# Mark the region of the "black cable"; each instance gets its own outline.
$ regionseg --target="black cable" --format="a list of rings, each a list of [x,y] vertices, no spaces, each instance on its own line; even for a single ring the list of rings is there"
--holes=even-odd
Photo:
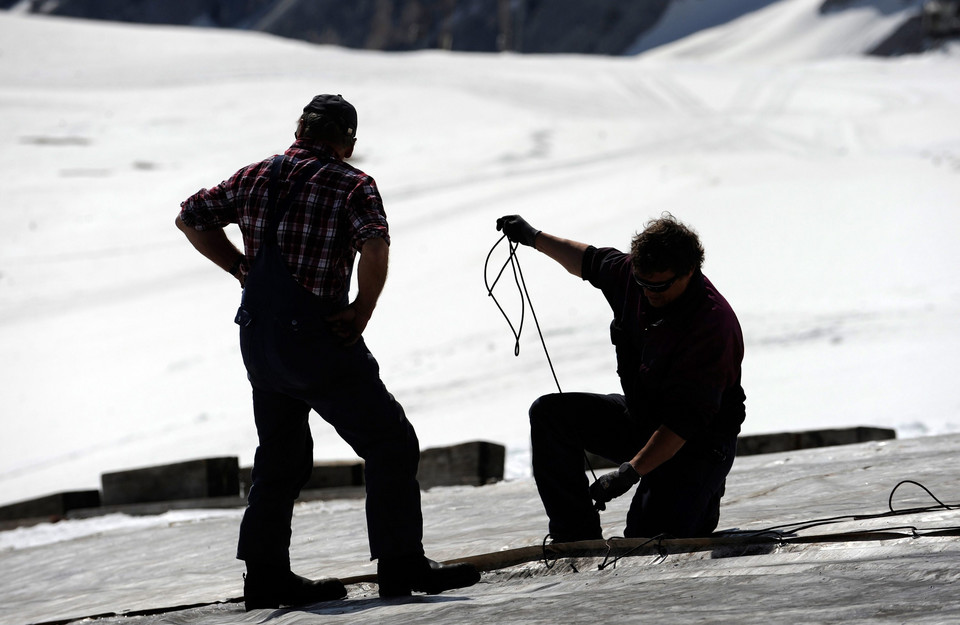
[[[924,490],[929,496],[939,504],[939,506],[949,510],[960,508],[960,506],[951,506],[944,503],[939,499],[924,485],[912,480],[901,480],[891,491],[888,501],[888,506],[891,513],[896,512],[893,507],[893,497],[898,488],[905,484],[912,484],[917,486]],[[934,509],[937,507],[932,507],[930,508]]]
[[[515,339],[514,355],[519,357],[520,349],[520,339],[524,323],[526,306],[528,305],[538,333],[542,347],[558,392],[563,393],[556,374],[555,368],[547,348],[543,334],[525,282],[516,252],[520,244],[507,240],[509,253],[507,259],[501,267],[492,283],[488,280],[490,259],[496,249],[507,237],[503,234],[489,251],[484,264],[484,282],[488,296],[492,298],[495,304],[505,319]],[[520,321],[516,329],[509,317],[493,293],[494,289],[504,273],[508,265],[511,267],[515,282],[520,295],[521,309]],[[597,476],[584,450],[584,460],[596,482]]]
[[[741,534],[756,535],[768,533],[785,534],[791,534],[818,526],[829,525],[847,521],[858,521],[927,512],[938,509],[944,509],[949,510],[960,509],[960,505],[950,505],[946,504],[936,497],[927,487],[913,480],[902,480],[891,490],[888,500],[888,512],[854,515],[845,515],[820,519],[807,520],[765,528],[758,531],[726,532],[730,534]],[[897,510],[893,508],[893,497],[897,490],[905,484],[913,484],[923,489],[939,505]]]
[[[520,349],[520,341],[525,315],[526,302],[529,306],[550,370],[559,393],[563,392],[559,383],[553,363],[548,351],[543,334],[525,283],[519,261],[516,252],[519,244],[508,241],[509,255],[492,284],[488,280],[488,269],[490,260],[493,253],[503,240],[507,238],[504,234],[493,246],[487,256],[484,266],[484,282],[488,293],[507,322],[515,338],[514,354],[519,357]],[[502,276],[508,265],[511,267],[520,296],[521,306],[521,316],[519,325],[516,329],[505,311],[493,293],[494,289]]]
[[[658,557],[653,563],[663,562],[669,554],[663,545],[663,540],[671,537],[667,534],[661,533],[630,549],[622,554],[615,556],[611,556],[613,546],[612,542],[617,539],[613,538],[607,541],[607,552],[598,568],[601,571],[610,566],[616,567],[617,562],[652,543],[656,543],[657,547]]]
[[[515,329],[509,317],[497,299],[493,294],[493,290],[505,271],[508,264],[512,265],[515,258],[515,251],[518,244],[513,244],[508,241],[508,247],[510,251],[508,259],[501,268],[492,284],[488,282],[488,267],[493,253],[506,236],[504,234],[490,250],[486,258],[484,265],[484,281],[488,296],[492,299],[506,321],[515,339],[515,345],[514,352],[515,356],[519,356],[520,348],[520,336],[525,316],[525,302],[521,292],[521,313],[519,329]],[[514,267],[515,281],[516,279],[516,270]]]
[[[797,532],[819,526],[851,521],[868,520],[928,512],[941,509],[950,510],[960,509],[960,504],[949,505],[941,501],[924,485],[912,480],[902,480],[891,490],[888,502],[889,511],[880,513],[840,516],[802,521],[770,527],[758,530],[735,530],[717,533],[713,536],[742,536],[750,538],[768,537],[783,543],[791,542],[789,535],[795,536]],[[939,505],[898,510],[893,508],[892,500],[895,493],[903,484],[913,484],[923,489]],[[665,534],[659,534],[624,553],[613,557],[608,552],[598,570],[613,566],[621,559],[628,556],[655,541],[657,542],[659,556],[654,563],[664,560],[667,554],[661,541],[671,537]],[[909,530],[914,538],[941,535],[957,535],[960,531],[960,526],[951,526],[919,529],[913,524],[880,528],[884,531],[901,530]],[[861,534],[863,529],[835,534],[840,537],[846,534]]]
[[[547,533],[544,537],[541,545],[542,555],[541,559],[543,563],[548,570],[552,569],[557,558],[556,557],[550,558],[547,553],[548,541],[551,537],[551,534]]]

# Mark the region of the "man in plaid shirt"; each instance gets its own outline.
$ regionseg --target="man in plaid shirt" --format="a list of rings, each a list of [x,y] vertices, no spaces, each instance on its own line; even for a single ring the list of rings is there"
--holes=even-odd
[[[329,422],[365,461],[368,534],[372,559],[377,559],[380,596],[408,595],[412,591],[435,593],[476,583],[480,575],[471,564],[441,565],[426,558],[422,546],[422,520],[417,472],[420,443],[402,408],[381,382],[377,363],[361,336],[373,313],[387,275],[389,240],[388,225],[377,186],[371,177],[343,161],[353,154],[357,119],[355,108],[338,95],[319,95],[306,106],[298,122],[295,142],[285,153],[248,166],[215,187],[199,191],[183,202],[176,224],[199,252],[235,277],[245,289],[236,320],[240,327],[241,350],[253,391],[254,415],[259,437],[247,507],[240,529],[238,558],[246,562],[244,593],[247,610],[304,604],[345,597],[347,591],[338,579],[309,580],[291,573],[289,551],[293,506],[313,467],[313,443],[307,418],[312,408]],[[228,240],[223,227],[238,223],[243,237],[243,253]],[[357,251],[357,295],[351,303],[348,296]]]

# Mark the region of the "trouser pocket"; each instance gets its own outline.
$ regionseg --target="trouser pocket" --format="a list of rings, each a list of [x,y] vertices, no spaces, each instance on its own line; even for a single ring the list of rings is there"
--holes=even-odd
[[[252,324],[254,318],[243,306],[239,307],[235,317],[234,322],[238,325],[243,328],[248,327]]]

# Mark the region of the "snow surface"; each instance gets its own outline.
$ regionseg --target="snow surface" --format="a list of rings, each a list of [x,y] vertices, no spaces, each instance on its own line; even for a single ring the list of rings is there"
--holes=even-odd
[[[518,359],[509,330],[484,289],[483,262],[498,236],[493,223],[501,214],[520,213],[539,228],[580,241],[623,248],[645,221],[668,210],[699,230],[708,253],[704,270],[738,311],[746,339],[747,433],[861,425],[895,427],[901,437],[960,431],[960,397],[953,386],[960,352],[960,287],[955,277],[960,229],[960,58],[955,50],[885,61],[856,54],[891,13],[864,8],[855,18],[816,13],[816,1],[782,0],[669,46],[630,58],[419,53],[385,54],[316,46],[255,33],[95,23],[0,13],[0,338],[4,435],[0,448],[0,504],[65,490],[97,488],[103,472],[210,456],[235,455],[249,465],[257,442],[232,319],[240,294],[235,282],[196,253],[172,224],[181,200],[244,166],[288,147],[300,107],[318,92],[343,93],[360,111],[356,164],[377,178],[386,204],[393,237],[390,280],[366,335],[388,386],[404,405],[424,448],[482,438],[507,445],[509,477],[529,476],[527,408],[535,396],[556,390],[529,316]],[[563,390],[618,391],[607,308],[599,294],[529,248],[519,258]],[[353,458],[353,452],[318,418],[314,420],[317,459]],[[517,320],[517,294],[505,280],[495,293]],[[502,244],[493,255],[496,267],[506,259]]]
[[[958,527],[960,523],[959,434],[749,456],[737,460],[728,481],[719,527],[772,536],[774,527],[788,538],[783,544],[721,544],[722,539],[701,541],[701,549],[688,552],[680,540],[648,545],[601,571],[602,557],[556,561],[551,569],[538,560],[506,568],[518,547],[540,558],[546,523],[533,478],[511,480],[484,487],[442,487],[423,492],[424,546],[438,560],[488,555],[479,585],[438,595],[381,601],[376,586],[362,581],[377,570],[369,560],[362,499],[301,502],[295,510],[291,554],[293,570],[308,576],[337,576],[346,581],[348,598],[299,609],[244,611],[238,601],[178,611],[178,607],[241,596],[243,564],[233,557],[241,510],[173,512],[148,518],[128,518],[118,515],[45,524],[0,533],[0,624],[75,622],[88,615],[123,614],[96,623],[124,625],[190,625],[335,623],[493,623],[544,624],[593,622],[678,624],[705,623],[943,624],[960,622]],[[630,498],[616,498],[601,516],[605,535],[616,550]],[[162,609],[155,615],[135,616],[129,612]]]

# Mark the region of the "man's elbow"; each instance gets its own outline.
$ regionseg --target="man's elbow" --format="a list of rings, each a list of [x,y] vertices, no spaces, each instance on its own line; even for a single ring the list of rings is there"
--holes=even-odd
[[[377,257],[385,260],[389,255],[389,245],[385,239],[381,237],[372,237],[363,242],[360,249],[361,257],[365,254],[369,257]]]
[[[178,214],[175,220],[175,224],[178,229],[182,232],[186,233],[188,226],[184,223],[179,214]]]

